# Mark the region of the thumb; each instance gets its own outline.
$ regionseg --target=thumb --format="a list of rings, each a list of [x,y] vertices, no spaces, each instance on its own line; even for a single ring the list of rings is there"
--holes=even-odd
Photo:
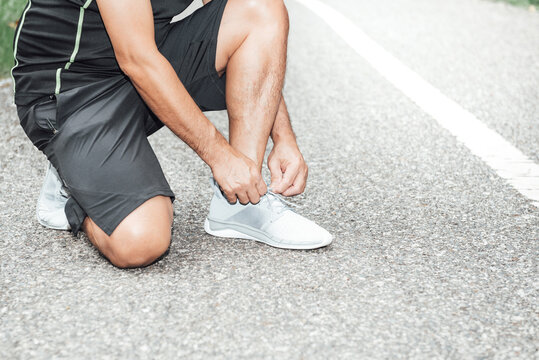
[[[273,160],[268,162],[268,167],[270,171],[271,175],[271,180],[269,188],[273,191],[278,193],[284,190],[285,189],[280,189],[280,185],[282,181],[283,175],[280,164],[280,161],[276,160]]]

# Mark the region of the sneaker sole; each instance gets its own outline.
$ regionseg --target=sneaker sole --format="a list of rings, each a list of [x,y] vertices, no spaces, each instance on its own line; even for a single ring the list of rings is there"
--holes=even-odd
[[[55,226],[50,224],[43,220],[42,220],[38,217],[36,217],[39,224],[46,228],[54,230],[58,230],[67,231],[71,230],[71,228],[67,226]]]
[[[274,240],[260,231],[240,224],[229,224],[222,222],[211,221],[215,225],[213,230],[208,218],[206,218],[204,224],[204,230],[209,234],[217,237],[228,238],[237,238],[257,241],[273,247],[284,249],[306,250],[315,249],[327,246],[332,243],[333,238],[323,242],[312,244],[291,244],[279,242]],[[228,226],[233,226],[238,229],[233,229]],[[220,229],[215,229],[218,227],[223,227]]]

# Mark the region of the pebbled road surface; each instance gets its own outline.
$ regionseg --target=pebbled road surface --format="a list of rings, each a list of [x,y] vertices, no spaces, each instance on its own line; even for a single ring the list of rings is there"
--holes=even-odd
[[[301,359],[352,358],[536,358],[538,353],[538,277],[539,211],[372,69],[314,14],[290,0],[291,30],[286,96],[299,142],[311,169],[307,193],[292,200],[299,205],[297,211],[319,222],[337,236],[333,246],[315,251],[283,251],[243,240],[220,240],[204,234],[202,226],[211,195],[208,184],[210,172],[191,150],[165,129],[150,138],[176,195],[173,241],[167,257],[149,268],[125,271],[114,268],[84,238],[42,228],[35,219],[35,204],[45,169],[45,159],[22,134],[11,99],[11,83],[0,85],[0,295],[0,359],[91,358],[278,358]],[[501,4],[475,0],[382,0],[376,1],[326,0],[403,62],[539,163],[539,14]],[[226,134],[226,113],[211,113],[210,118]]]

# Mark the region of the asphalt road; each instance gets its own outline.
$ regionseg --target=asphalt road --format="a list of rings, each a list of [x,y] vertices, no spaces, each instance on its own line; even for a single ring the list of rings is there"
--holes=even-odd
[[[172,246],[166,258],[149,268],[125,271],[114,268],[91,246],[86,237],[45,229],[35,221],[35,205],[45,168],[45,159],[29,142],[18,125],[9,82],[0,87],[0,244],[0,359],[57,358],[249,358],[323,359],[330,358],[538,358],[538,278],[539,210],[407,98],[372,69],[316,16],[294,1],[289,1],[291,28],[288,71],[285,92],[299,143],[311,168],[307,193],[294,199],[299,212],[317,221],[337,236],[333,246],[315,251],[282,251],[245,240],[224,240],[205,235],[202,226],[211,195],[208,183],[210,172],[189,148],[165,129],[150,138],[177,198]],[[376,1],[324,0],[353,21],[400,60],[491,127],[535,161],[539,163],[539,15],[520,8],[478,0],[380,0]],[[226,113],[211,113],[210,118],[226,134]]]

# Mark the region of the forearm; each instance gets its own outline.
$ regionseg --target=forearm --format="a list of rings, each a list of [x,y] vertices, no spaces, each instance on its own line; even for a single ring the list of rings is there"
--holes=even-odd
[[[281,99],[279,107],[275,121],[271,132],[271,136],[274,143],[282,142],[282,141],[295,143],[296,141],[295,135],[292,128],[288,111],[287,110],[286,104],[283,96],[281,94]]]
[[[281,100],[278,111],[271,134],[274,145],[272,150],[269,155],[267,163],[271,173],[271,189],[275,192],[287,196],[291,196],[299,194],[303,192],[305,188],[308,175],[308,167],[298,147],[284,99],[281,95]]]
[[[183,85],[169,62],[161,54],[157,53],[143,58],[138,58],[136,63],[123,67],[126,73],[143,99],[159,119],[174,133],[187,144],[210,166],[217,160],[220,153],[227,150],[229,144],[202,112],[191,97]]]

